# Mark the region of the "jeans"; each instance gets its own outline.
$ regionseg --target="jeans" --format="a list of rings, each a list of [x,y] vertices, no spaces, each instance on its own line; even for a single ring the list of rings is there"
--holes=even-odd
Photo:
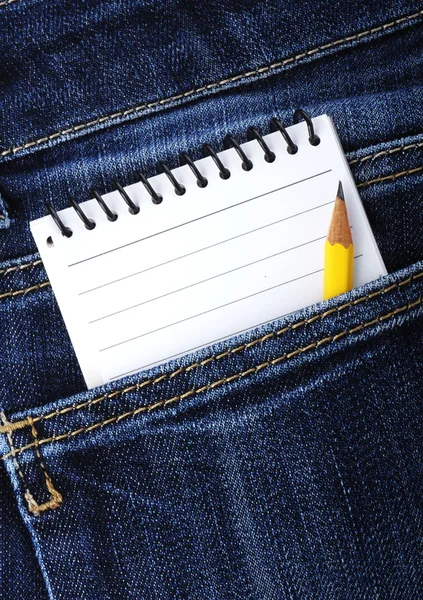
[[[422,74],[423,12],[414,2],[371,3],[319,0],[296,3],[292,1],[149,2],[9,0],[1,3],[0,229],[1,393],[2,428],[0,597],[11,600],[206,599],[423,599],[423,345]],[[305,108],[313,117],[325,112],[334,119],[389,275],[367,285],[188,356],[87,392],[50,285],[29,231],[29,221],[43,215],[46,200],[61,210],[71,194],[78,202],[87,199],[90,187],[109,192],[116,178],[124,185],[134,182],[136,170],[153,176],[158,159],[175,168],[180,151],[198,159],[204,141],[219,150],[227,132],[243,142],[249,124],[266,133],[272,115],[289,125],[295,107]]]

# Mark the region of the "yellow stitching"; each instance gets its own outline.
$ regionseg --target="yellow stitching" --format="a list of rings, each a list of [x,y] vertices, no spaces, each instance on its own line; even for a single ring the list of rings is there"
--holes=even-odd
[[[0,7],[8,5],[16,1],[17,0],[2,0],[4,1],[0,2]]]
[[[310,324],[317,320],[322,320],[335,313],[338,313],[347,308],[372,299],[380,295],[402,287],[423,276],[423,271],[402,281],[390,285],[382,289],[348,302],[344,304],[327,310],[314,316],[286,326],[278,331],[269,333],[221,353],[193,363],[185,367],[181,367],[170,373],[165,373],[153,379],[146,380],[140,383],[134,384],[120,390],[116,390],[110,393],[91,400],[86,401],[77,405],[67,407],[48,414],[34,417],[34,422],[40,421],[52,418],[75,410],[79,410],[88,406],[94,405],[105,400],[153,385],[157,384],[167,379],[172,379],[182,373],[187,373],[199,367],[205,366],[213,362],[217,361],[244,350],[249,349],[274,337],[278,337],[288,332]]]
[[[413,174],[419,172],[423,170],[423,165],[415,168],[410,169],[397,173],[376,178],[376,179],[371,180],[358,184],[357,187],[358,188],[364,187],[369,185],[386,181],[394,182],[397,178]]]
[[[278,336],[290,330],[294,330],[301,326],[309,324],[318,319],[323,319],[346,308],[371,299],[381,294],[403,286],[423,276],[423,271],[411,276],[405,280],[390,285],[382,289],[316,315],[310,318],[289,325],[279,331],[270,333],[222,353],[194,363],[186,367],[180,367],[171,373],[165,373],[154,379],[150,379],[104,395],[94,399],[86,401],[78,405],[69,407],[55,411],[46,415],[34,416],[34,422],[52,418],[71,411],[81,409],[87,406],[94,405],[107,399],[111,399],[115,397],[147,386],[156,384],[164,380],[173,378],[180,374],[189,372],[195,368],[206,365],[212,362],[226,357],[248,348],[252,347],[258,343],[262,343],[275,336]],[[11,424],[0,426],[0,433],[7,434],[15,430],[26,426],[28,423],[27,418]],[[0,299],[6,297],[13,296],[42,288],[51,284],[49,281],[24,289],[0,295]]]
[[[175,95],[120,111],[94,119],[90,121],[73,126],[35,140],[27,142],[21,145],[11,147],[1,152],[0,155],[2,157],[43,143],[102,123],[108,121],[112,121],[144,110],[149,109],[188,97],[196,93],[200,93],[230,83],[264,73],[269,72],[313,55],[320,51],[327,50],[352,41],[357,41],[366,36],[381,32],[395,26],[418,18],[423,15],[423,9],[411,15],[399,18],[385,24],[343,38],[317,47],[299,54],[260,68],[255,69],[212,83],[207,84]]]
[[[245,349],[253,347],[258,343],[262,343],[274,337],[282,335],[290,330],[294,330],[318,320],[322,320],[335,313],[338,313],[347,308],[372,299],[381,295],[402,287],[423,276],[423,271],[415,274],[402,281],[391,284],[384,288],[327,310],[314,316],[289,325],[275,332],[271,332],[260,337],[216,355],[211,356],[201,361],[198,361],[185,367],[181,367],[170,373],[163,374],[153,379],[149,379],[103,395],[92,400],[88,400],[76,405],[69,406],[65,408],[54,411],[45,415],[41,415],[32,417],[33,422],[43,421],[54,417],[97,404],[105,400],[110,400],[117,396],[126,394],[132,391],[137,391],[145,387],[159,383],[167,379],[171,379],[182,373],[187,373],[197,368],[227,357]],[[12,429],[19,429],[28,425],[28,418],[4,426],[0,426],[0,433],[7,433]]]
[[[47,488],[50,494],[50,500],[42,504],[38,504],[28,488],[25,477],[17,458],[17,453],[13,443],[12,431],[16,429],[7,419],[5,413],[1,411],[0,416],[4,428],[7,430],[7,436],[11,452],[9,453],[13,458],[14,466],[20,477],[25,491],[24,496],[27,502],[29,511],[35,515],[46,510],[59,507],[62,502],[62,495],[55,489],[51,479],[47,472],[38,447],[38,435],[32,421],[31,417],[28,417],[26,424],[31,426],[31,430],[34,440],[33,444],[40,463],[41,468],[44,474]]]
[[[0,427],[0,431],[1,433],[10,434],[17,430],[22,429],[28,425],[28,422],[26,418],[25,420],[14,422],[14,423],[7,421],[4,422],[3,426]]]
[[[354,165],[360,163],[373,159],[379,158],[387,155],[391,155],[400,152],[405,152],[409,150],[423,147],[423,142],[418,142],[406,145],[401,145],[396,147],[381,151],[348,161],[350,165]]]
[[[20,265],[7,268],[0,270],[0,276],[4,276],[16,271],[21,271],[30,267],[36,266],[42,264],[42,260],[39,259],[34,261]]]
[[[42,283],[34,285],[24,289],[21,289],[0,294],[0,299],[12,297],[16,297],[16,296],[28,293],[33,291],[37,291],[43,288],[51,285],[49,281],[47,281]]]
[[[62,495],[56,490],[43,462],[39,448],[39,442],[38,433],[34,425],[32,418],[28,417],[27,421],[31,428],[31,432],[34,439],[33,445],[35,446],[35,452],[39,460],[39,463],[44,475],[47,488],[50,494],[50,500],[47,501],[41,504],[36,504],[36,506],[29,506],[30,511],[37,515],[41,512],[51,509],[59,508],[63,500]]]
[[[230,355],[264,342],[272,337],[281,335],[290,330],[294,330],[300,327],[311,323],[318,319],[323,319],[336,312],[340,312],[346,308],[371,299],[379,295],[401,287],[423,276],[423,271],[411,276],[405,280],[390,285],[382,289],[316,315],[310,318],[291,324],[276,332],[272,332],[219,354],[191,364],[186,367],[180,367],[171,373],[166,373],[161,375],[154,379],[150,379],[104,395],[97,398],[44,415],[36,416],[33,418],[34,422],[49,419],[75,410],[79,410],[88,406],[96,404],[105,400],[137,390],[147,386],[156,384],[166,379],[171,379],[182,373],[187,373],[196,368],[207,365],[212,362],[226,357]],[[25,427],[28,423],[27,418],[23,420],[0,426],[0,433],[8,434],[15,430]],[[0,298],[10,296],[14,296],[50,285],[49,281],[31,287],[0,295]]]
[[[38,505],[28,488],[27,484],[20,465],[16,456],[16,450],[13,443],[12,432],[11,424],[7,420],[5,413],[1,411],[0,416],[4,427],[8,429],[7,434],[9,445],[11,449],[9,455],[13,457],[13,461],[15,468],[19,475],[25,491],[24,496],[27,501],[28,507],[31,512],[35,511]]]
[[[415,300],[384,314],[378,316],[369,321],[356,326],[352,328],[324,338],[273,359],[264,362],[239,373],[226,377],[205,385],[199,388],[194,388],[182,394],[174,396],[168,399],[159,401],[152,405],[144,406],[138,408],[79,429],[59,435],[38,440],[38,445],[59,441],[84,433],[88,433],[106,425],[119,422],[129,417],[134,417],[139,414],[145,412],[149,413],[159,408],[163,408],[169,405],[187,398],[240,379],[256,373],[268,367],[276,365],[297,355],[304,353],[328,343],[336,341],[346,336],[354,334],[366,328],[382,322],[407,310],[411,310],[423,303],[423,296]],[[16,454],[20,453],[33,447],[35,443],[31,443],[14,450]],[[7,453],[2,458],[7,459],[13,453]]]

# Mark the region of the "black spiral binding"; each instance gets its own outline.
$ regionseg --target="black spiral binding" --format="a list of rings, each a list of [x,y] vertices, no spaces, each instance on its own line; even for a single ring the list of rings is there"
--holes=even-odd
[[[241,161],[243,170],[249,171],[253,168],[253,164],[244,151],[240,144],[232,135],[227,134],[222,142],[225,149],[234,148]],[[320,142],[320,138],[316,135],[311,117],[303,109],[295,109],[293,116],[294,125],[304,120],[308,129],[308,141],[313,146],[317,146]],[[257,141],[263,151],[265,160],[270,163],[274,162],[276,157],[274,153],[268,146],[262,135],[256,127],[250,126],[247,131],[247,139]],[[204,177],[191,157],[186,152],[179,154],[179,162],[181,166],[187,165],[191,169],[199,187],[204,189],[208,184],[208,180]],[[219,172],[220,177],[225,180],[229,179],[231,174],[213,148],[208,144],[204,144],[201,149],[203,156],[212,158]],[[270,132],[280,132],[287,145],[287,153],[292,154],[298,153],[298,147],[292,140],[282,123],[276,118],[272,118],[270,122]],[[171,182],[176,195],[181,196],[186,192],[185,188],[176,178],[174,174],[165,163],[159,161],[156,165],[157,174],[165,174]],[[70,228],[64,225],[57,212],[50,203],[45,203],[47,212],[53,219],[63,236],[70,238],[73,232]],[[154,204],[160,204],[164,198],[156,191],[143,173],[137,172],[137,180],[143,184]],[[139,213],[140,207],[133,202],[124,188],[118,181],[114,181],[114,185],[119,192],[130,213],[134,215]],[[91,193],[106,215],[109,221],[114,221],[118,220],[118,215],[108,207],[98,190],[92,189]],[[69,204],[76,212],[88,230],[94,229],[96,224],[93,220],[88,218],[73,198],[69,198]]]

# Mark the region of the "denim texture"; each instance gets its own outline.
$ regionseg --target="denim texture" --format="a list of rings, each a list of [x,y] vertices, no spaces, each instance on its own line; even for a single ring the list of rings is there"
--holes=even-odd
[[[1,509],[0,598],[9,600],[180,599],[423,599],[422,471],[423,387],[423,246],[422,171],[423,147],[422,71],[423,13],[415,3],[303,2],[140,2],[16,0],[0,4],[1,85],[0,124],[0,407],[9,423],[22,423],[11,432],[0,434],[0,451],[3,456]],[[29,220],[43,215],[45,200],[63,209],[69,194],[82,202],[92,186],[108,192],[115,177],[125,184],[133,182],[138,169],[152,176],[157,159],[175,167],[178,153],[186,150],[196,159],[204,141],[219,149],[228,131],[243,141],[249,124],[267,133],[269,119],[276,115],[288,126],[298,105],[314,116],[326,112],[333,117],[390,276],[174,362],[87,392],[53,294],[29,231]]]

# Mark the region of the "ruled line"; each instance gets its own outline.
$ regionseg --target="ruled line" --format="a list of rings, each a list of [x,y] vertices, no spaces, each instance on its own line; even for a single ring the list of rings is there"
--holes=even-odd
[[[110,381],[138,372],[142,369],[146,369],[155,365],[161,364],[174,358],[188,354],[194,351],[205,347],[231,338],[251,330],[280,319],[292,313],[286,313],[284,314],[257,324],[252,327],[248,327],[246,328],[207,342],[191,348],[182,352],[174,354],[158,361],[157,361],[143,365],[129,371],[116,375],[109,379]]]
[[[183,356],[202,348],[206,347],[242,334],[246,332],[263,326],[267,324],[281,319],[290,314],[294,314],[292,312],[288,312],[273,318],[254,325],[254,326],[245,328],[213,340],[208,341],[204,344],[201,344],[183,351],[166,357],[157,361],[150,363],[141,365],[129,371],[124,372],[114,376],[108,380],[110,382],[137,372],[143,369],[147,369],[156,365],[161,364],[178,357]],[[355,260],[362,257],[362,253],[353,257]]]
[[[297,217],[334,203],[334,200],[324,203],[273,222],[251,230],[226,239],[180,256],[136,272],[109,282],[105,283],[90,289],[82,291],[77,295],[84,295],[97,290],[133,277],[155,269],[156,268],[167,265],[174,262],[218,246],[264,229],[280,223]]]
[[[303,243],[298,245],[273,254],[240,266],[188,285],[183,287],[149,299],[100,317],[88,322],[88,324],[92,324],[144,305],[161,299],[202,284],[241,270],[248,267],[281,255],[324,239],[327,237],[326,234],[320,237]]]
[[[90,261],[94,259],[133,245],[141,242],[147,239],[153,238],[168,232],[209,217],[213,215],[221,213],[255,200],[285,189],[298,185],[306,181],[319,177],[332,171],[332,168],[300,180],[275,189],[260,195],[256,196],[235,204],[191,220],[150,235],[131,242],[81,260],[68,265],[68,268]]]
[[[323,272],[323,268],[306,274],[281,283],[238,299],[213,308],[170,324],[133,337],[114,344],[110,346],[100,349],[99,352],[104,352],[127,343],[147,336],[162,330],[167,329],[179,324],[210,313],[220,309],[237,303],[255,296],[259,295],[301,279],[303,279],[320,272]]]

